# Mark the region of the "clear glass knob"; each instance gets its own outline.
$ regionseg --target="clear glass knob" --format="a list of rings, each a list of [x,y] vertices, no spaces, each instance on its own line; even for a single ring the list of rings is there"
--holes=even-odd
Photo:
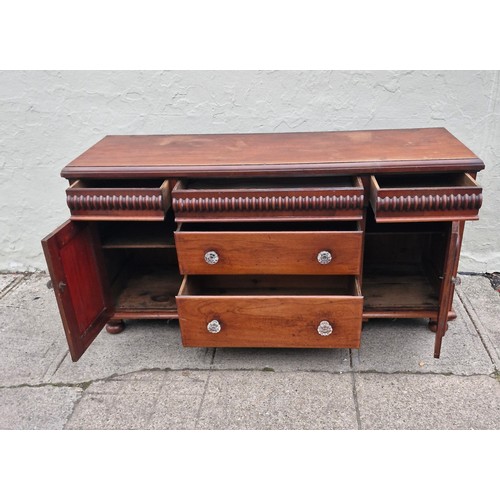
[[[321,321],[317,329],[319,335],[324,336],[329,336],[333,331],[333,327],[328,321],[324,320],[325,321]]]
[[[329,251],[325,250],[318,252],[317,258],[318,262],[323,265],[329,264],[332,260],[332,255]]]
[[[221,324],[216,320],[211,320],[207,325],[207,329],[210,333],[214,333],[215,334],[220,332],[221,330]]]
[[[211,251],[206,252],[204,256],[204,259],[207,264],[212,265],[216,264],[219,260],[219,257],[216,251],[211,250]]]

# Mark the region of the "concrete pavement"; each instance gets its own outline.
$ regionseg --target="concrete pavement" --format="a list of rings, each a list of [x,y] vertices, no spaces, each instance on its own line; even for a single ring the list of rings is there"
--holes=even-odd
[[[103,331],[77,364],[70,360],[53,292],[47,286],[48,276],[44,274],[1,274],[0,282],[0,429],[500,429],[500,295],[484,276],[463,276],[454,303],[458,318],[451,322],[443,343],[441,359],[432,358],[434,337],[421,320],[389,320],[371,321],[364,326],[361,350],[240,349],[199,349],[182,347],[177,321],[130,321],[122,334],[112,336]]]

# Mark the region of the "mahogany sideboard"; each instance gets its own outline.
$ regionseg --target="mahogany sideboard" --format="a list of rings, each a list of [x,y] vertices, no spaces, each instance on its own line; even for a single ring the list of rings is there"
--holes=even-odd
[[[483,194],[475,179],[484,162],[444,128],[265,134],[107,136],[62,169],[61,175],[70,182],[66,192],[70,219],[41,241],[72,358],[76,362],[105,326],[110,333],[120,333],[126,319],[178,319],[184,347],[224,347],[360,348],[363,322],[373,318],[427,318],[435,337],[434,357],[439,357],[447,322],[453,318],[452,302],[465,221],[477,219]]]

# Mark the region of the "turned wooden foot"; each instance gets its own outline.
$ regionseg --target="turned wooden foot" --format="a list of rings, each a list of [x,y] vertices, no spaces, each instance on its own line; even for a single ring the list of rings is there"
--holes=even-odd
[[[456,313],[453,309],[449,311],[448,316],[448,321],[451,321],[456,319],[457,318],[457,314]]]
[[[125,322],[122,320],[116,320],[114,321],[109,321],[106,325],[106,331],[111,334],[118,334],[120,333],[124,330],[125,326]]]
[[[435,333],[437,332],[437,321],[430,319],[428,325],[429,330],[430,330]],[[448,329],[448,325],[446,325],[445,330],[446,332]]]

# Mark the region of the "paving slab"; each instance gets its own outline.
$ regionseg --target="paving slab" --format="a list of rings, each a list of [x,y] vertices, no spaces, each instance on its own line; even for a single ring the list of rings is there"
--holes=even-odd
[[[144,321],[129,321],[124,331],[116,335],[112,335],[103,330],[77,363],[71,361],[70,355],[66,356],[60,366],[50,377],[50,382],[74,383],[102,379],[115,375],[129,373],[149,369],[208,369],[213,357],[214,349],[195,349],[182,347],[178,322],[174,321],[142,320]]]
[[[19,283],[0,299],[0,386],[8,386],[24,384],[38,384],[45,380],[47,373],[54,369],[67,352],[67,347],[53,291],[47,288],[47,275],[29,275],[22,278]]]
[[[208,371],[191,371],[185,370],[180,372],[151,371],[115,377],[109,380],[92,383],[87,389],[77,405],[66,426],[67,429],[194,429],[209,373]]]
[[[23,275],[15,274],[6,274],[0,273],[0,298],[6,294],[7,292],[8,294],[9,289],[14,283],[15,282],[21,280],[23,277]]]
[[[457,292],[482,340],[497,369],[500,370],[500,293],[492,288],[490,280],[482,276],[473,276],[461,275],[461,285],[457,287]]]
[[[357,429],[357,420],[353,394],[352,374],[311,373],[307,372],[231,371],[211,371],[198,422],[198,429],[275,429]]]
[[[496,430],[500,429],[500,382],[493,377],[485,375],[469,376],[419,374],[377,374],[360,373],[354,374],[361,426],[362,429],[384,429],[388,430],[401,429],[410,430],[423,429],[446,430],[486,429]]]
[[[350,371],[350,355],[348,349],[270,349],[264,348],[258,349],[216,348],[213,364],[214,369],[255,369],[259,370],[266,369],[271,369],[275,371],[326,371],[334,373],[342,373]]]
[[[360,350],[352,350],[353,369],[360,372],[372,371],[388,373],[406,372],[413,373],[436,373],[465,375],[494,373],[494,365],[479,335],[461,301],[456,296],[454,306],[458,318],[448,323],[449,328],[443,340],[440,359],[433,358],[435,334],[427,328],[428,319],[417,319],[371,320],[364,325]]]
[[[71,413],[77,400],[81,397],[83,390],[78,387],[63,387],[43,386],[41,387],[23,387],[0,389],[0,429],[7,430],[55,430],[63,428]]]

